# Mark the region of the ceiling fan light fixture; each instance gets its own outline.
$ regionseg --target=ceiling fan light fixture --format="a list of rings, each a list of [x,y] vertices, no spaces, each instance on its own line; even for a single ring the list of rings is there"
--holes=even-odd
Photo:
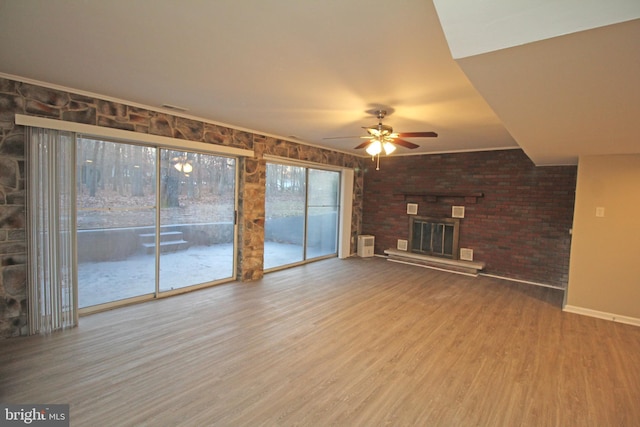
[[[390,142],[386,141],[382,144],[386,155],[390,155],[392,153],[396,150],[396,146]]]
[[[380,141],[381,140],[376,139],[372,141],[372,143],[366,148],[366,152],[373,157],[381,153],[382,149],[382,145]]]
[[[387,114],[387,110],[374,110],[367,113],[375,113],[378,119],[378,124],[373,126],[363,126],[362,128],[367,132],[366,136],[359,137],[367,140],[356,146],[355,149],[365,149],[367,154],[371,156],[373,161],[377,161],[376,170],[379,170],[380,155],[384,152],[385,155],[389,155],[395,152],[398,146],[409,149],[414,149],[420,146],[402,138],[414,138],[437,137],[437,133],[430,131],[408,132],[395,132],[391,126],[383,124],[382,121]],[[325,139],[354,138],[356,137],[330,137]]]

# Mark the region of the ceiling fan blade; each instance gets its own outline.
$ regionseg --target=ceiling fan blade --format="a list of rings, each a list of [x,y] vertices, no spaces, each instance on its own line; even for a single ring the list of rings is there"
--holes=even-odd
[[[345,139],[360,138],[360,136],[342,136],[338,137],[326,137],[322,139],[324,140],[341,139]]]
[[[415,137],[437,137],[438,135],[437,133],[429,131],[430,132],[406,132],[398,133],[399,138],[400,137],[406,138]]]
[[[373,140],[368,140],[355,147],[355,149],[358,149],[365,148],[372,143]]]
[[[408,141],[406,141],[402,139],[397,138],[395,139],[394,139],[392,143],[396,145],[411,149],[414,149],[419,147],[419,145],[417,145]]]

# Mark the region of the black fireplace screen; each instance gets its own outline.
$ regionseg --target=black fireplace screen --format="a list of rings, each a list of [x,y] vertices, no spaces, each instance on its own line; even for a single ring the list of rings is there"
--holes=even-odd
[[[412,217],[410,229],[410,247],[411,252],[457,259],[458,245],[458,230],[459,220],[450,218],[439,219],[419,217]]]

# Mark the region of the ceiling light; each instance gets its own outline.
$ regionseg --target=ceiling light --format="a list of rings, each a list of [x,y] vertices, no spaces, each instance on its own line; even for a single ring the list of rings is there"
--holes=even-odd
[[[383,143],[383,147],[386,155],[388,155],[394,152],[396,148],[395,145],[390,142],[386,141]]]
[[[380,154],[382,150],[382,146],[381,142],[377,139],[372,141],[373,142],[367,146],[366,151],[367,153],[373,157]]]

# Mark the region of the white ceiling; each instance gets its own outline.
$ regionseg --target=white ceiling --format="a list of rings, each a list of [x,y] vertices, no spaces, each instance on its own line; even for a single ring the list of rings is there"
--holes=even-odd
[[[384,106],[391,114],[383,121],[399,132],[437,131],[439,138],[410,139],[421,146],[415,150],[397,149],[399,155],[522,147],[536,164],[574,164],[580,154],[639,153],[640,147],[634,125],[640,115],[640,3],[636,0],[601,0],[617,13],[602,14],[602,5],[571,20],[570,10],[583,7],[577,0],[519,0],[521,13],[514,14],[514,0],[470,1],[436,0],[440,19],[431,0],[326,0],[322,1],[206,0],[123,0],[95,1],[56,0],[0,0],[0,73],[159,108],[163,103],[188,108],[186,115],[270,135],[354,153],[366,126],[377,123],[371,111]],[[530,6],[542,3],[560,5],[562,19],[555,19],[547,32],[514,32],[509,29],[526,27],[524,21],[547,27],[539,8]],[[475,26],[460,25],[461,20],[475,22]],[[338,136],[354,136],[350,139],[324,139]],[[441,20],[451,44],[451,52],[441,24]]]

